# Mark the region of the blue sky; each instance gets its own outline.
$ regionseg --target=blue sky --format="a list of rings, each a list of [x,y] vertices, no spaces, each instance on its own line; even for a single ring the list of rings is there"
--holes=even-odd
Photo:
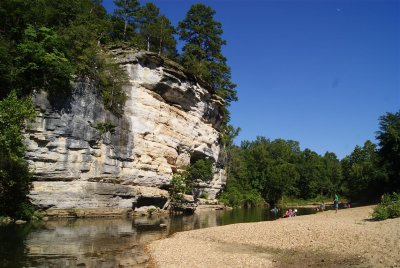
[[[201,2],[212,7],[216,12],[215,19],[221,22],[224,30],[223,38],[228,41],[223,51],[232,70],[232,79],[237,85],[239,101],[230,106],[232,124],[241,127],[242,131],[236,140],[237,145],[243,140],[253,140],[258,136],[264,136],[271,139],[281,138],[299,141],[302,149],[308,148],[322,155],[327,151],[334,152],[340,158],[349,155],[356,145],[362,145],[368,139],[375,141],[375,133],[378,129],[378,117],[388,112],[397,112],[400,108],[400,1],[388,1],[382,0],[372,1],[356,0],[336,1],[332,0],[318,1],[216,0]],[[184,18],[191,5],[200,1],[185,0],[159,0],[153,1],[175,26]],[[109,11],[112,10],[112,0],[104,0],[103,3]]]

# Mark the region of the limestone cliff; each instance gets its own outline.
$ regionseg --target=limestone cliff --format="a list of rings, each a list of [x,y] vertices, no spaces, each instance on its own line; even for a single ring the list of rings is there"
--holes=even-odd
[[[31,124],[26,134],[28,149],[27,157],[35,177],[34,187],[30,195],[32,202],[43,208],[131,208],[133,203],[150,198],[160,198],[165,201],[168,194],[164,189],[170,182],[173,172],[200,158],[211,158],[215,160],[214,179],[203,187],[213,198],[225,181],[225,175],[219,159],[221,146],[219,129],[222,119],[223,100],[209,90],[205,84],[184,70],[180,65],[162,58],[153,53],[139,52],[119,48],[111,51],[117,61],[129,76],[129,83],[124,87],[128,96],[124,109],[124,115],[118,118],[104,108],[102,101],[91,84],[87,82],[76,83],[73,93],[69,98],[58,99],[56,103],[49,101],[46,93],[37,94],[34,99],[37,105],[38,115],[36,122]],[[102,133],[96,127],[100,123],[111,123],[116,126],[113,131]]]

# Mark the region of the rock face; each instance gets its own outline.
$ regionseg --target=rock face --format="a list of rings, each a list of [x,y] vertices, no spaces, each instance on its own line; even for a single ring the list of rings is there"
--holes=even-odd
[[[208,90],[206,84],[187,72],[178,64],[161,58],[152,53],[138,52],[131,50],[116,49],[111,51],[116,59],[129,76],[129,83],[124,87],[128,96],[124,109],[124,115],[118,118],[104,108],[103,103],[96,90],[89,82],[76,83],[74,91],[71,96],[51,102],[45,92],[37,94],[34,98],[39,114],[35,123],[31,124],[26,134],[28,151],[26,155],[35,176],[34,187],[30,195],[32,202],[44,208],[130,208],[142,197],[164,199],[168,194],[164,189],[170,182],[173,172],[198,159],[209,158],[215,160],[214,178],[211,182],[204,185],[204,189],[211,197],[215,196],[225,182],[225,174],[219,157],[221,148],[219,128],[221,124],[223,100]],[[111,131],[101,132],[98,125],[110,123],[116,126]]]

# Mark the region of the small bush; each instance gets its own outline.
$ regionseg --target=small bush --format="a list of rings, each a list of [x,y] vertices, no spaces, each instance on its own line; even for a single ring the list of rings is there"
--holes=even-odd
[[[147,211],[149,215],[152,215],[156,210],[157,212],[157,208],[151,207],[152,208],[148,208]]]
[[[394,193],[392,194],[385,194],[382,199],[381,203],[376,206],[372,214],[373,219],[378,220],[384,220],[390,218],[395,218],[400,217],[400,194]]]
[[[169,192],[172,201],[174,202],[182,199],[183,195],[188,189],[189,188],[187,176],[185,172],[181,173],[178,173],[173,175],[170,185]]]
[[[232,184],[233,185],[229,185],[219,198],[219,201],[224,204],[233,207],[253,207],[257,206],[262,205],[264,201],[263,199],[257,191],[253,189],[251,190],[245,190],[240,187],[240,185],[236,185]]]
[[[373,219],[378,220],[384,220],[388,218],[389,218],[389,214],[386,208],[380,204],[379,205],[375,207],[372,215]]]
[[[233,186],[234,187],[231,187],[228,185],[227,189],[220,195],[219,200],[222,203],[229,206],[234,207],[240,207],[242,204],[242,199],[243,201],[242,195],[238,188]]]
[[[95,127],[101,134],[106,134],[104,133],[111,132],[109,133],[114,134],[115,132],[115,127],[117,126],[110,122],[106,122],[104,123],[98,122]]]

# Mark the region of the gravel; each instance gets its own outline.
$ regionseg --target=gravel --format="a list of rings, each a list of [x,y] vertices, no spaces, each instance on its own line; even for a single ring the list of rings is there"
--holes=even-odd
[[[163,267],[322,267],[400,267],[400,219],[391,219],[379,222],[371,221],[372,206],[339,210],[337,214],[333,211],[326,211],[317,214],[264,222],[236,224],[178,233],[169,238],[152,242],[147,248],[151,258],[150,266]]]

